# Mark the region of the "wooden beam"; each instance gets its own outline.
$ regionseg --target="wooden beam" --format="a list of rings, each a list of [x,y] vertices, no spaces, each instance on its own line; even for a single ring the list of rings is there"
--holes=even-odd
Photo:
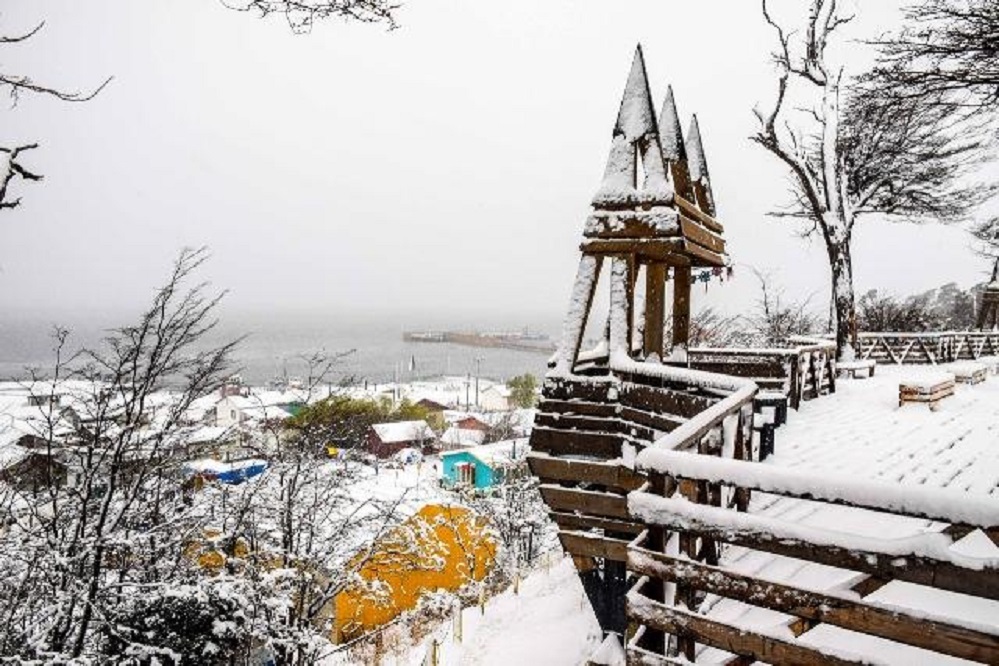
[[[626,497],[610,493],[566,488],[559,486],[547,484],[540,484],[539,489],[545,504],[554,511],[578,512],[597,516],[629,520],[630,516],[628,510]]]
[[[682,560],[677,557],[632,547],[627,555],[629,571],[680,584],[685,584],[708,593],[796,616],[815,623],[823,623],[948,655],[986,663],[999,663],[999,634],[984,632],[908,614],[901,610],[891,610],[841,597],[803,589],[732,572],[723,568]]]
[[[860,660],[847,659],[815,647],[810,647],[716,621],[692,612],[658,603],[633,591],[628,593],[626,611],[629,617],[646,626],[677,635],[681,634],[692,635],[697,642],[740,655],[760,659],[770,663],[833,666],[868,663]]]
[[[704,227],[691,218],[681,215],[680,218],[680,230],[685,238],[701,246],[710,251],[720,254],[725,254],[725,242],[720,236]]]
[[[566,551],[575,556],[596,557],[619,562],[626,562],[627,543],[626,541],[591,535],[578,532],[560,531],[559,537],[563,547]]]
[[[564,531],[585,531],[591,529],[601,529],[605,532],[631,534],[636,535],[645,530],[645,526],[639,523],[618,520],[591,516],[584,516],[554,511],[549,513],[550,518]]]
[[[673,313],[672,344],[674,348],[681,347],[685,349],[689,346],[690,305],[691,271],[690,267],[676,267],[672,270],[674,274],[673,287]]]
[[[645,483],[646,478],[637,472],[620,464],[585,460],[555,458],[538,452],[531,452],[527,458],[529,467],[535,476],[556,481],[583,481],[610,488],[614,488],[626,492],[637,489]]]
[[[645,314],[643,349],[644,355],[655,354],[662,359],[664,348],[665,304],[666,276],[667,266],[660,262],[654,262],[646,265]]]
[[[595,432],[560,430],[544,427],[534,427],[530,439],[530,449],[555,455],[581,455],[592,456],[609,460],[620,457],[622,452],[621,444],[627,439],[619,434],[610,434],[603,432]]]
[[[819,546],[809,542],[769,533],[765,527],[753,528],[716,525],[705,519],[666,515],[655,523],[672,530],[694,532],[699,536],[773,554],[868,574],[889,580],[894,579],[999,601],[999,577],[995,569],[974,570],[924,556],[888,554],[840,547],[826,544]],[[739,514],[744,521],[754,518],[745,514]]]
[[[674,201],[678,209],[684,214],[692,218],[708,229],[717,233],[724,233],[724,227],[710,215],[682,196],[674,194]]]

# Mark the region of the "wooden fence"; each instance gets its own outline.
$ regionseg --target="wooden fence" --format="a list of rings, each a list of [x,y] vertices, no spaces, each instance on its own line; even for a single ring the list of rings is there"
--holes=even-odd
[[[757,659],[771,663],[826,664],[869,663],[864,655],[794,639],[821,623],[946,655],[988,663],[999,663],[999,629],[863,599],[892,580],[999,601],[999,558],[978,559],[948,550],[953,543],[977,528],[999,543],[999,504],[990,498],[972,499],[961,492],[915,488],[815,475],[748,462],[712,459],[654,447],[641,455],[638,463],[650,476],[649,484],[629,495],[629,513],[648,526],[627,548],[627,569],[637,579],[627,594],[627,615],[635,630],[627,647],[629,665],[694,662],[699,645],[713,647],[736,655],[744,663]],[[932,526],[905,539],[866,537],[747,512],[749,495],[753,491],[815,503],[937,522],[938,532]],[[855,572],[857,581],[850,589],[817,589],[735,571],[719,554],[719,543]],[[787,615],[788,631],[777,632],[698,612],[717,596]],[[711,496],[741,498],[731,502],[704,502]]]
[[[835,392],[836,371],[835,364],[835,344],[829,341],[795,337],[788,340],[786,348],[692,348],[688,355],[690,367],[709,372],[726,374],[751,379],[762,389],[783,392],[788,398],[789,405],[794,409],[798,409],[802,401],[816,398],[822,395]]]
[[[999,331],[966,331],[956,332],[898,333],[894,332],[858,333],[859,356],[864,359],[873,359],[882,364],[935,364],[963,360],[973,360],[985,356],[999,356]]]

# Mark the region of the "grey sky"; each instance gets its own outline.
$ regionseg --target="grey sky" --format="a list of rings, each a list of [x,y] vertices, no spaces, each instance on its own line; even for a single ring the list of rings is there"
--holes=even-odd
[[[9,34],[46,18],[46,29],[28,44],[5,48],[3,67],[65,88],[84,88],[113,73],[115,80],[95,101],[77,105],[30,97],[2,113],[2,139],[42,141],[29,163],[47,177],[43,183],[18,188],[24,207],[0,216],[0,309],[46,312],[131,307],[145,301],[181,245],[209,245],[214,255],[205,276],[230,291],[230,308],[355,311],[509,312],[526,315],[562,313],[574,273],[580,230],[606,159],[611,130],[636,41],[643,43],[657,105],[671,82],[685,127],[694,111],[699,117],[721,218],[725,223],[738,280],[696,295],[695,305],[717,301],[734,310],[756,296],[745,263],[772,270],[791,296],[826,295],[827,272],[821,244],[799,240],[787,224],[763,218],[766,211],[785,198],[785,174],[775,160],[745,138],[754,130],[753,105],[771,103],[775,88],[768,53],[773,41],[754,1],[410,0],[400,15],[401,29],[332,22],[305,36],[293,36],[280,19],[264,21],[226,10],[215,0],[6,0],[0,26]],[[972,255],[960,229],[863,224],[856,233],[855,269],[859,290],[878,286],[903,294],[955,280],[966,286],[982,278],[985,263]],[[898,16],[893,2],[865,2],[854,36],[890,28]]]

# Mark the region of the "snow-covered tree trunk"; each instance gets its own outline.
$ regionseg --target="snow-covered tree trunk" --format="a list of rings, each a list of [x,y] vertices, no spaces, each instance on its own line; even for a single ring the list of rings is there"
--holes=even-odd
[[[827,240],[827,249],[831,270],[831,301],[835,317],[833,323],[839,361],[847,361],[855,359],[855,302],[849,233],[844,240],[838,243],[833,243]]]

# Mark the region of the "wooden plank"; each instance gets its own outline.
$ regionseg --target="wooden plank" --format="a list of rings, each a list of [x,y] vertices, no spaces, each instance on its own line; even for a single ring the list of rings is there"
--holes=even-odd
[[[670,432],[687,420],[686,418],[676,416],[671,414],[650,412],[645,410],[629,406],[622,406],[618,408],[620,417],[625,423],[633,423],[667,433]]]
[[[701,396],[693,395],[682,391],[637,384],[627,381],[620,386],[618,400],[622,405],[649,412],[679,416],[685,420],[695,416],[714,404],[717,400]],[[629,375],[628,379],[634,378]]]
[[[714,267],[720,267],[725,265],[725,258],[722,254],[711,251],[691,241],[684,241],[683,248],[686,254],[701,261],[698,262],[692,261],[693,264]]]
[[[994,569],[972,570],[928,557],[916,556],[904,556],[851,549],[830,545],[817,546],[806,541],[771,534],[763,529],[735,528],[728,526],[716,526],[702,519],[692,519],[688,517],[664,516],[664,520],[655,523],[672,530],[693,532],[702,537],[796,559],[864,573],[889,580],[893,579],[999,601],[999,573]]]
[[[610,383],[605,381],[578,381],[558,379],[547,379],[544,384],[542,394],[542,399],[551,399],[567,401],[580,400],[596,403],[607,403]]]
[[[724,227],[711,216],[699,208],[694,203],[679,195],[674,193],[674,202],[683,214],[685,214],[692,218],[710,230],[720,234],[724,232]]]
[[[567,512],[577,511],[583,513],[597,516],[622,519],[626,520],[630,519],[626,497],[604,492],[565,488],[556,485],[542,484],[538,487],[545,503],[551,510]]]
[[[628,425],[616,417],[599,417],[571,414],[546,413],[542,411],[537,413],[535,417],[535,426],[567,431],[572,430],[582,430],[595,432],[618,433],[627,432]]]
[[[630,571],[667,581],[686,584],[709,593],[803,618],[814,623],[824,623],[956,657],[987,663],[999,663],[999,635],[978,631],[947,623],[910,615],[901,610],[891,610],[837,596],[811,591],[735,573],[724,569],[638,548],[629,548],[627,565]]]
[[[561,512],[550,512],[549,516],[561,529],[571,531],[584,531],[590,529],[600,529],[606,532],[631,534],[636,535],[645,530],[645,526],[639,523],[591,516],[583,516]]]
[[[584,241],[580,246],[580,250],[586,254],[597,256],[605,255],[622,256],[636,256],[652,261],[659,261],[672,265],[689,265],[689,258],[684,256],[686,242],[681,238],[634,239],[594,239]]]
[[[559,537],[563,547],[566,551],[575,556],[590,557],[596,557],[619,562],[625,562],[626,558],[627,545],[626,541],[569,531],[559,531]]]
[[[685,238],[710,251],[721,254],[725,253],[725,243],[723,239],[715,233],[707,229],[694,220],[682,215],[680,217],[680,229]]]
[[[609,460],[620,457],[622,452],[621,445],[627,438],[619,434],[577,431],[566,431],[542,427],[534,427],[530,439],[531,450],[549,453],[555,455],[580,455],[591,456]]]
[[[646,482],[646,478],[632,469],[616,463],[602,463],[602,462],[555,458],[538,452],[531,452],[527,458],[529,467],[535,476],[556,481],[583,481],[606,487],[619,489],[625,492],[638,489]]]
[[[646,265],[645,316],[643,343],[643,351],[645,355],[656,354],[661,358],[663,354],[664,348],[665,306],[666,275],[667,266],[657,261]]]
[[[581,400],[569,400],[547,399],[543,398],[539,403],[538,407],[539,413],[562,414],[576,414],[585,416],[615,418],[618,414],[618,406],[609,403],[589,402]]]
[[[716,621],[692,612],[658,603],[632,591],[627,594],[626,610],[628,617],[646,626],[677,635],[693,636],[697,642],[743,656],[763,660],[769,663],[833,666],[870,663],[860,660],[846,659],[815,647],[810,647]]]

